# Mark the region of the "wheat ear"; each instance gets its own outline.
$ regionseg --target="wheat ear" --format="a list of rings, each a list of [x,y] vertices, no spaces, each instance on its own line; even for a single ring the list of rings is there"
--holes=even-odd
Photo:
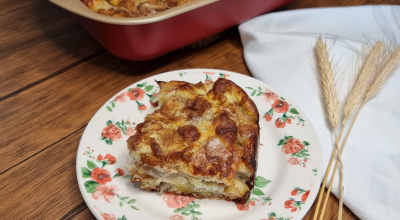
[[[322,41],[321,36],[319,36],[316,46],[316,55],[320,74],[321,84],[321,88],[323,96],[324,103],[327,113],[328,118],[336,134],[336,130],[338,126],[339,122],[340,106],[335,86],[335,82],[332,68],[326,43]],[[319,196],[316,210],[314,216],[314,220],[317,218],[320,205],[328,175],[329,171],[325,175],[324,180],[319,192]],[[328,170],[330,170],[334,156],[338,150],[338,145],[335,145],[335,148],[328,166]],[[340,162],[340,164],[342,159],[338,158]]]
[[[356,115],[352,122],[350,127],[349,130],[346,135],[342,146],[339,153],[340,155],[344,149],[346,143],[349,135],[358,116],[365,103],[378,93],[383,87],[383,86],[387,81],[395,70],[400,58],[400,46],[398,46],[388,60],[381,71],[378,72],[375,76],[367,91],[365,96],[360,107],[357,111]],[[343,204],[343,200],[339,200],[339,207],[344,205]],[[339,211],[338,215],[342,214],[339,209]],[[336,168],[336,163],[335,166]]]
[[[363,99],[366,90],[371,78],[372,72],[373,74],[374,66],[379,56],[383,52],[384,47],[382,42],[378,41],[374,46],[370,53],[366,59],[364,64],[355,83],[351,92],[348,97],[344,108],[342,126],[344,126],[347,122],[347,121]]]
[[[397,65],[400,58],[400,46],[398,46],[394,51],[385,65],[381,71],[377,74],[376,75],[368,90],[364,98],[362,105],[364,104],[370,99],[378,93],[382,88],[385,83],[390,77],[395,69],[396,65]]]
[[[378,59],[384,48],[383,43],[378,41],[374,46],[366,59],[362,68],[354,85],[352,90],[349,95],[346,102],[343,113],[343,118],[341,131],[339,136],[339,140],[340,140],[347,122],[350,117],[354,112],[363,100],[373,72],[376,63]],[[327,193],[324,202],[320,218],[322,220],[330,193],[334,178],[337,170],[338,162],[336,162],[333,171]],[[343,188],[344,190],[342,178],[340,182],[340,187],[341,195],[343,195]],[[338,153],[338,157],[340,157],[342,153],[344,145],[343,145]],[[339,204],[339,213],[342,213],[342,204]],[[338,215],[338,219],[341,219],[341,215]],[[339,198],[342,202],[344,200]],[[358,111],[356,116],[358,116]],[[346,133],[349,134],[350,132]]]

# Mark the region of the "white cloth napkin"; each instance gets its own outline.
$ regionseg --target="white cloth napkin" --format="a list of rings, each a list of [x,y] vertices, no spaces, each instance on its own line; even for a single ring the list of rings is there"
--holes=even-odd
[[[297,10],[271,13],[258,17],[240,25],[239,29],[244,47],[244,56],[249,69],[255,78],[263,81],[272,86],[293,100],[305,113],[316,130],[322,146],[325,173],[333,148],[333,135],[326,117],[319,85],[318,73],[314,70],[315,66],[314,47],[317,38],[321,33],[331,46],[339,81],[339,95],[342,99],[347,93],[348,83],[354,72],[357,52],[366,40],[366,36],[380,40],[396,40],[396,45],[400,43],[400,6],[359,6],[357,7],[345,7]],[[368,102],[361,112],[355,124],[343,153],[342,159],[344,164],[344,202],[360,219],[400,219],[400,71],[397,70],[380,93]],[[338,196],[338,175],[336,175],[335,182],[332,188],[333,193]]]

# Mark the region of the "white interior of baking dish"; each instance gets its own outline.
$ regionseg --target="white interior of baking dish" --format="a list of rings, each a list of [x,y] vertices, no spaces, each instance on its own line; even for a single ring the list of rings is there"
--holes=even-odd
[[[195,9],[215,2],[219,1],[221,0],[195,0],[191,2],[187,3],[150,16],[133,18],[117,18],[103,15],[96,13],[92,11],[88,8],[79,0],[48,0],[51,2],[75,14],[97,21],[105,23],[121,25],[137,25],[157,22]]]

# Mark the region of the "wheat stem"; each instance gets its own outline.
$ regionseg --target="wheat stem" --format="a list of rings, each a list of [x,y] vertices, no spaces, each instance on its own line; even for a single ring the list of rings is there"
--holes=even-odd
[[[358,108],[355,116],[351,123],[350,127],[345,136],[344,140],[340,149],[338,155],[341,155],[343,151],[351,131],[358,116],[361,110],[364,106],[367,101],[379,92],[382,88],[384,84],[388,79],[395,68],[400,58],[400,46],[398,46],[392,54],[388,61],[384,66],[382,70],[376,74],[367,91],[364,91],[365,95],[362,101],[361,106]],[[330,192],[335,176],[336,172],[332,172],[330,183],[328,189],[324,203],[323,209],[321,213],[321,217],[324,214],[325,208]],[[342,211],[341,207],[343,207],[343,195],[344,187],[341,180],[340,186],[339,205],[338,220],[342,215]],[[338,136],[340,141],[344,127],[342,127],[341,134]],[[335,164],[334,170],[336,170],[338,165],[338,161]],[[373,65],[371,68],[373,69]]]
[[[343,164],[341,160],[341,155],[338,154],[338,160],[340,164],[340,186],[343,186],[343,168],[344,170]],[[339,145],[339,141],[337,137],[337,133],[335,129],[335,135],[336,143],[335,147],[337,150],[337,152],[339,152],[338,145]],[[343,193],[344,187],[343,187],[340,189],[339,200],[343,201],[343,197],[344,191]],[[341,214],[342,212],[342,207],[339,201],[339,211],[338,220],[341,220],[342,216]]]
[[[339,142],[340,140],[345,126],[348,120],[355,110],[359,105],[363,98],[366,90],[371,78],[371,75],[374,69],[375,64],[379,56],[382,52],[384,48],[383,43],[378,41],[374,46],[366,59],[364,64],[354,85],[352,90],[349,95],[346,102],[343,113],[343,118],[341,131],[339,137]],[[323,219],[323,215],[325,211],[326,205],[329,198],[330,192],[333,182],[333,178],[331,178],[326,197],[325,198],[321,214],[320,219]],[[334,169],[332,175],[334,177],[338,166],[338,162],[336,161]],[[342,189],[343,191],[343,181],[341,180],[340,190],[339,197],[343,194]],[[337,152],[338,158],[339,164],[340,162],[341,152]],[[340,173],[343,173],[343,167],[341,163]],[[340,212],[343,210],[339,210]]]
[[[328,165],[323,181],[322,185],[320,187],[318,199],[316,207],[313,218],[313,220],[315,220],[317,219],[319,210],[323,195],[325,187],[325,186],[328,176],[329,172],[327,171],[330,170],[332,163],[336,153],[336,148],[334,148],[334,151],[332,153],[331,158]]]
[[[328,189],[324,202],[323,209],[321,213],[321,216],[323,216],[330,193],[331,189],[336,173],[337,172],[335,172],[338,166],[338,162],[336,161],[334,168],[334,172],[332,173],[330,182],[328,188]],[[341,155],[343,151],[345,145],[347,141],[349,135],[358,116],[361,109],[361,107],[359,107],[357,112],[350,126],[349,130],[348,130],[342,145],[338,153],[338,155]],[[339,138],[341,138],[342,132],[344,130],[342,127],[341,135],[340,133]],[[343,189],[343,185],[339,186]],[[320,219],[322,219],[321,217]],[[339,199],[340,201],[340,198]]]
[[[341,220],[342,219],[343,211],[343,202],[344,196],[343,198],[344,192],[344,187],[343,185],[340,192],[341,193],[339,197],[339,207],[338,216],[338,220]],[[342,183],[340,184],[342,185]]]
[[[387,50],[381,55],[385,48],[382,42],[378,41],[374,45],[366,58],[355,83],[346,101],[343,112],[343,118],[339,136],[337,136],[337,129],[339,122],[340,107],[335,88],[335,83],[331,64],[326,43],[321,40],[321,36],[319,36],[316,46],[316,55],[321,76],[321,85],[324,103],[328,118],[334,130],[336,144],[331,156],[324,178],[323,182],[319,190],[319,196],[313,220],[317,219],[319,210],[323,197],[325,185],[335,156],[337,153],[337,160],[334,167],[324,202],[322,208],[319,219],[322,220],[323,218],[327,203],[339,163],[340,165],[340,184],[338,220],[342,220],[344,187],[343,184],[343,164],[341,159],[341,155],[343,151],[350,133],[359,114],[365,103],[379,92],[397,65],[400,58],[400,46],[395,49],[389,59],[387,55],[393,50]],[[339,145],[346,125],[351,116],[356,110],[356,113],[346,134],[340,149]],[[381,64],[387,60],[384,66]]]
[[[325,175],[324,180],[319,192],[319,196],[315,213],[313,218],[314,220],[318,217],[318,213],[325,186],[327,179],[334,157],[339,149],[337,135],[336,130],[339,123],[340,107],[338,97],[336,91],[335,82],[332,68],[326,43],[322,41],[321,37],[320,35],[316,44],[316,56],[317,58],[321,81],[321,88],[324,99],[323,99],[327,114],[327,116],[335,132],[335,138],[336,144],[331,156],[331,158]],[[342,162],[340,156],[337,157],[342,169]]]
[[[322,208],[321,214],[319,219],[322,220],[323,218],[326,207],[327,202],[329,198],[331,187],[333,182],[331,176],[331,179],[324,202]],[[344,128],[345,127],[342,127],[338,138],[336,142],[336,145],[338,145],[341,138],[343,134]],[[337,165],[338,165],[338,161],[336,161],[335,166],[333,170],[333,174],[332,175],[336,173]],[[329,170],[327,170],[325,174],[325,175],[326,180],[328,175],[329,176],[330,167]],[[331,157],[330,165],[333,161],[332,157],[333,159],[335,155],[334,152]],[[338,149],[338,156],[342,156],[341,155]],[[335,153],[336,149],[336,147],[334,151]],[[325,187],[325,183],[323,186]]]

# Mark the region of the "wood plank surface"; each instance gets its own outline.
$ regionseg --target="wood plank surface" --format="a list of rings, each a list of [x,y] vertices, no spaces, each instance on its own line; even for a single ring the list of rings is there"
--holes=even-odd
[[[97,53],[106,51],[98,42],[94,41],[88,32],[80,26],[78,22],[73,19],[69,13],[47,1],[37,0],[27,1],[30,2],[36,2],[17,10],[13,10],[9,13],[0,15],[0,20],[5,22],[0,22],[0,39],[2,39],[0,46],[0,64],[1,68],[0,82],[1,80],[0,100],[4,99],[38,84],[49,78],[54,76],[85,61]],[[26,1],[18,1],[16,4],[21,3]]]
[[[148,61],[137,62],[122,60],[110,54],[83,28],[64,10],[46,1],[39,0],[23,1],[0,0],[0,91],[0,168],[0,201],[4,201],[0,207],[0,219],[95,219],[83,200],[77,183],[75,162],[77,149],[81,136],[87,124],[101,105],[113,95],[135,82],[158,73],[179,69],[192,68],[205,68],[222,69],[251,75],[244,61],[242,44],[236,27],[226,31],[220,39],[210,45],[194,49],[180,49],[158,58]],[[277,10],[289,10],[301,8],[356,5],[365,4],[395,4],[399,1],[387,0],[368,1],[364,0],[297,0]],[[327,219],[336,219],[338,202],[331,194],[325,215]],[[342,219],[358,219],[346,206]],[[303,219],[313,219],[314,205]]]

